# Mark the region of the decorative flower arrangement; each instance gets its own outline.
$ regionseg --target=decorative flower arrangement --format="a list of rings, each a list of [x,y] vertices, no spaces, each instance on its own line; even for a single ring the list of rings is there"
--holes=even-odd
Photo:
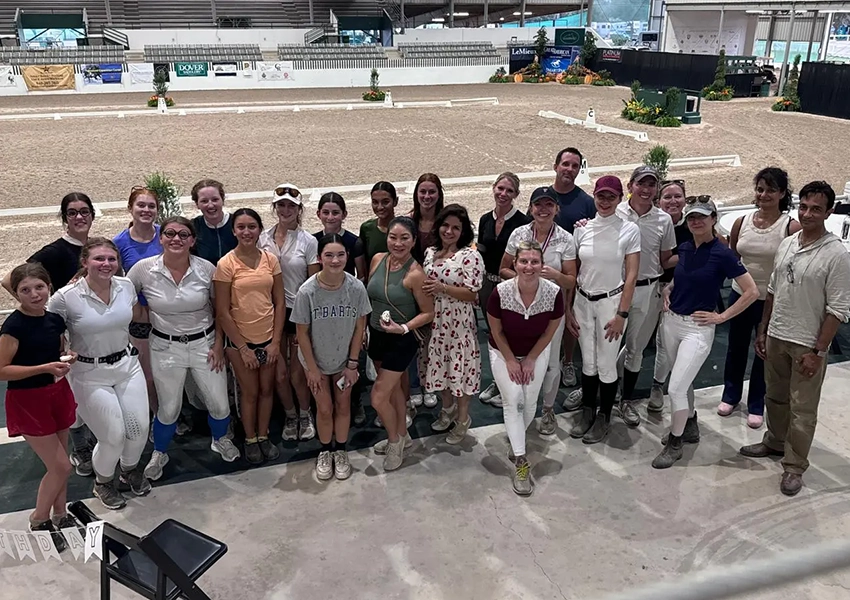
[[[703,88],[703,96],[706,100],[713,101],[728,101],[732,99],[734,94],[733,89],[726,85],[726,57],[725,50],[721,49],[719,55],[715,74],[715,78],[712,84]]]
[[[776,101],[772,106],[772,111],[787,112],[797,112],[801,110],[801,106],[798,91],[800,55],[796,55],[783,92],[783,96]]]
[[[379,74],[376,68],[372,68],[370,76],[370,87],[369,91],[363,93],[362,98],[365,101],[384,101],[386,94],[379,87]]]
[[[638,123],[654,125],[660,127],[681,127],[681,121],[675,116],[671,112],[678,103],[681,93],[678,88],[669,88],[665,93],[665,105],[656,104],[648,105],[642,100],[638,100],[635,96],[635,88],[633,84],[633,94],[629,101],[624,101],[624,108],[621,113],[622,117]]]
[[[159,96],[153,95],[148,99],[147,104],[148,107],[158,107],[158,102]],[[165,97],[166,107],[174,107],[175,103],[172,97],[167,96]]]

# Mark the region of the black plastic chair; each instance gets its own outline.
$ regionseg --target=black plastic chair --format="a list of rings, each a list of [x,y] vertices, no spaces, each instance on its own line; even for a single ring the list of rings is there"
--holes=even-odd
[[[111,581],[115,581],[151,600],[171,600],[180,597],[190,600],[211,600],[194,582],[214,565],[228,550],[225,544],[173,519],[167,519],[146,536],[138,537],[105,522],[103,536],[103,558],[101,562],[101,600],[109,600],[111,596]],[[83,525],[100,520],[86,505],[78,501],[70,505],[69,510]]]

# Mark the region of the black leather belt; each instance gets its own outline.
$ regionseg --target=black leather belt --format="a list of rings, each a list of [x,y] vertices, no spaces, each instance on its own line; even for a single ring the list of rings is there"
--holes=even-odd
[[[639,287],[651,285],[660,279],[660,275],[656,277],[647,279],[639,280],[636,282],[636,286]]]
[[[592,302],[593,302],[608,298],[615,296],[621,293],[624,289],[624,285],[622,285],[617,288],[606,293],[592,295],[585,292],[582,288],[578,288],[579,293],[587,299]]]
[[[101,357],[92,357],[78,356],[77,361],[81,363],[92,364],[114,364],[120,361],[126,356],[134,356],[138,355],[138,350],[134,347],[130,346],[130,347],[121,351]]]
[[[166,334],[153,328],[151,332],[154,336],[174,342],[178,342],[184,344],[204,338],[211,333],[215,331],[215,325],[213,324],[204,331],[191,334],[173,335]]]

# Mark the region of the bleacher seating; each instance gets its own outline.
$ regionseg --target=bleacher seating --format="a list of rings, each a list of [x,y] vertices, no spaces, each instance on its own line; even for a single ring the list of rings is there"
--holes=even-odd
[[[63,49],[32,50],[21,47],[0,47],[0,64],[15,65],[71,64],[84,64],[125,63],[124,49],[119,46],[81,46],[76,48]]]
[[[501,56],[491,42],[410,42],[408,43],[399,43],[398,48],[399,52],[403,58],[497,58]]]
[[[145,62],[167,62],[200,61],[204,62],[219,61],[237,61],[242,60],[259,61],[263,59],[259,46],[255,44],[236,44],[232,45],[145,45],[144,50]]]
[[[278,46],[278,55],[281,60],[325,60],[354,59],[387,60],[387,54],[382,46],[371,44],[367,45],[327,44],[303,45],[290,44]]]

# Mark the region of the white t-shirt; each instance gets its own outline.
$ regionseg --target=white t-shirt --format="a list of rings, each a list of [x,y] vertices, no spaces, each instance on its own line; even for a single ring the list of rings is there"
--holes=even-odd
[[[553,224],[553,229],[543,249],[543,263],[561,273],[563,261],[576,259],[573,236],[557,224]],[[518,245],[523,241],[535,241],[534,222],[516,228],[510,235],[506,248],[506,253],[515,257]]]
[[[671,251],[677,247],[674,228],[671,217],[662,210],[654,206],[642,216],[638,215],[627,202],[623,202],[617,207],[616,211],[623,219],[637,224],[640,230],[641,246],[640,264],[637,279],[641,280],[657,278],[663,274],[663,270],[660,260],[660,251]]]
[[[258,242],[258,248],[268,251],[277,256],[280,262],[284,287],[286,304],[290,309],[294,304],[296,295],[299,289],[308,278],[308,266],[318,264],[318,240],[313,236],[300,228],[288,231],[286,238],[282,246],[278,247],[275,241],[276,224],[269,229],[262,232]]]
[[[204,331],[213,324],[212,308],[210,299],[213,288],[212,282],[215,266],[205,259],[195,256],[189,256],[189,268],[179,283],[175,283],[172,275],[168,268],[164,266],[162,255],[141,259],[130,270],[127,276],[132,282],[138,292],[143,293],[148,303],[150,320],[153,327],[163,333],[170,335],[192,334]]]
[[[640,230],[636,224],[624,220],[616,214],[606,217],[596,216],[583,227],[576,228],[574,236],[577,256],[580,262],[577,280],[578,286],[590,295],[606,293],[615,289],[624,283],[625,257],[630,254],[639,253],[641,249]]]
[[[47,310],[61,316],[65,320],[69,335],[70,349],[85,357],[96,358],[113,354],[127,348],[130,342],[129,335],[129,326],[132,319],[133,306],[138,302],[137,292],[129,278],[114,276],[111,281],[111,295],[109,305],[105,304],[91,289],[84,277],[58,290],[48,301]]]

